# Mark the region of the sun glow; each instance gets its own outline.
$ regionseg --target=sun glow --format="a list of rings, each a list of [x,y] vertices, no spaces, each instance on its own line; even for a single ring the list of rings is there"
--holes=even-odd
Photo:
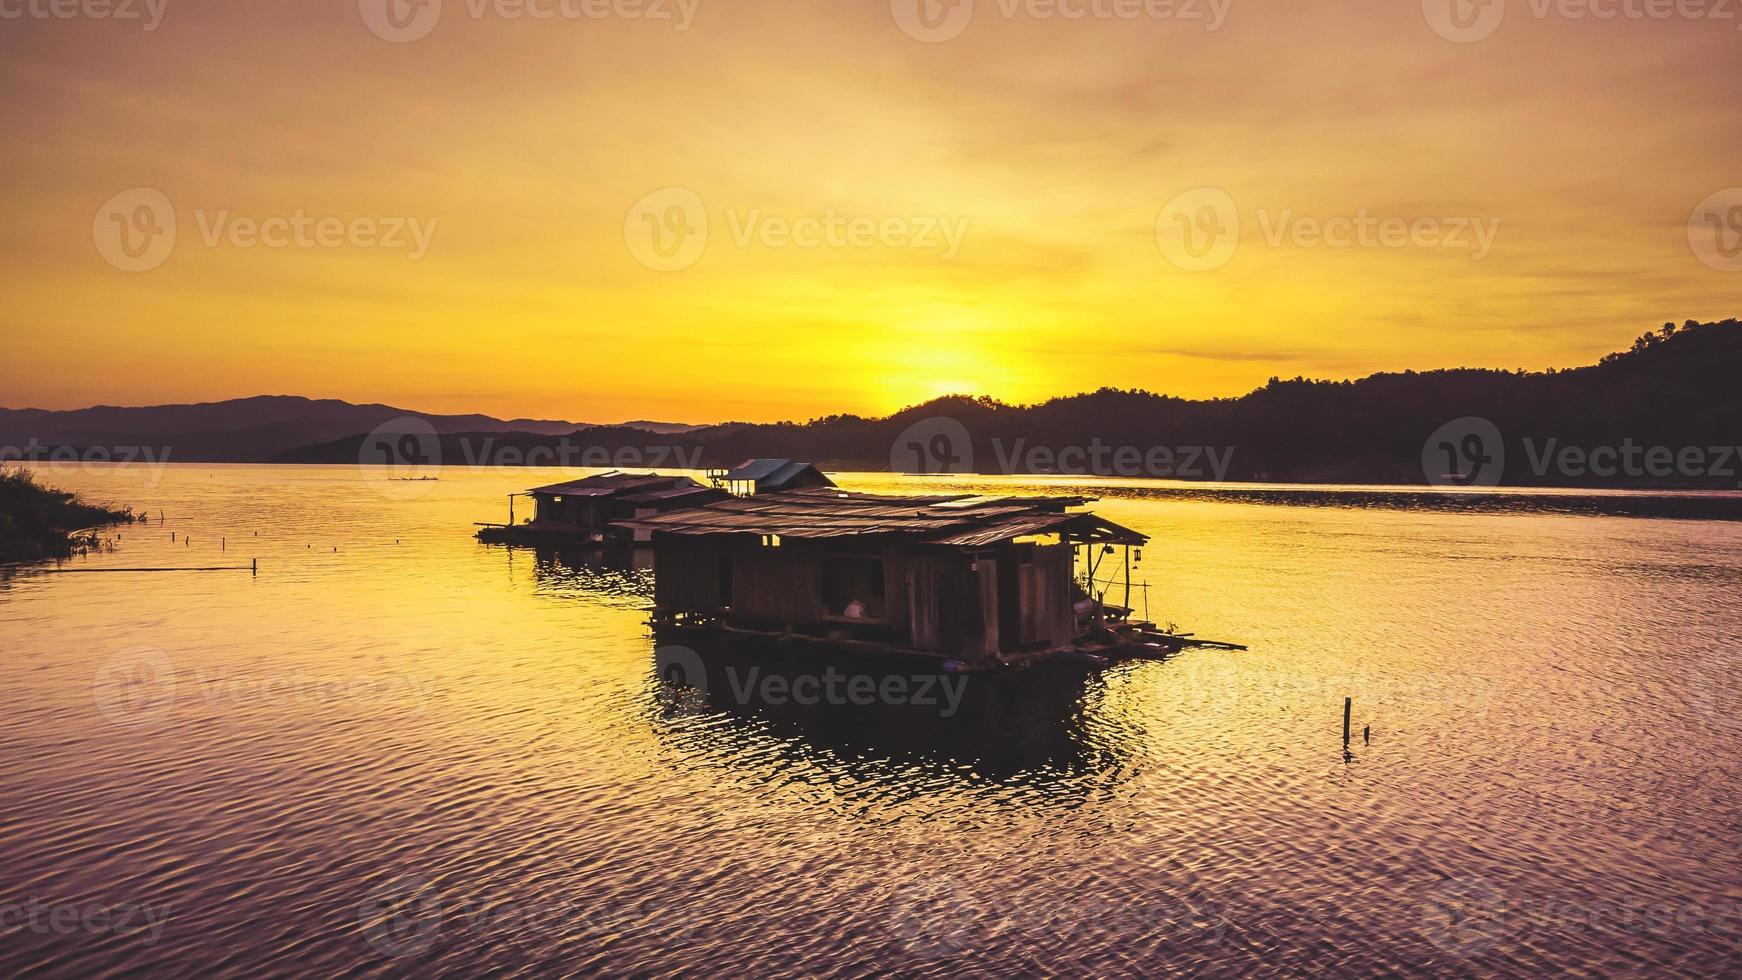
[[[1342,378],[1406,368],[1570,366],[1590,362],[1664,320],[1734,316],[1735,283],[1690,253],[1688,214],[1717,190],[1734,185],[1742,73],[1689,73],[1686,65],[1732,63],[1737,34],[1692,21],[1658,24],[1650,45],[1621,30],[1563,30],[1525,18],[1479,46],[1447,43],[1410,12],[1378,21],[1362,10],[1264,3],[1213,36],[1187,25],[984,17],[948,44],[918,44],[878,5],[743,3],[704,14],[681,35],[644,20],[565,25],[452,18],[417,43],[386,44],[350,12],[303,4],[251,4],[245,18],[222,4],[179,9],[161,32],[130,33],[98,20],[31,25],[0,40],[7,131],[24,135],[0,161],[0,296],[0,389],[7,404],[62,408],[294,393],[427,410],[583,420],[759,421],[879,413],[960,391],[1023,402],[1111,385],[1196,397],[1244,394],[1273,375]],[[138,187],[172,201],[178,237],[160,268],[126,272],[93,247],[93,214]],[[1490,249],[1337,246],[1296,232],[1362,216],[1497,227]],[[1170,201],[1211,202],[1217,189],[1238,208],[1237,248],[1217,268],[1184,268],[1157,237]],[[299,213],[344,229],[403,220],[432,231],[424,251],[348,239],[306,247],[251,246],[201,229],[255,227]],[[628,239],[651,228],[653,251]],[[513,82],[537,64],[536,87]]]

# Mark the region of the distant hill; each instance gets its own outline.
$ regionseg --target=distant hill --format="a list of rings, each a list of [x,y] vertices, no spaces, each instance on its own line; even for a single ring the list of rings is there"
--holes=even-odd
[[[173,462],[256,462],[272,460],[295,448],[367,432],[391,420],[411,417],[426,420],[438,433],[515,431],[557,436],[586,426],[568,421],[524,419],[503,420],[483,415],[438,415],[378,404],[360,405],[338,400],[316,400],[293,396],[264,396],[209,403],[144,407],[101,406],[78,410],[0,409],[0,446],[20,450],[39,446],[45,451],[61,448],[153,446],[155,456],[168,447]],[[644,423],[646,431],[667,433],[691,428],[673,423]]]
[[[988,473],[1058,473],[1265,482],[1424,484],[1458,471],[1440,457],[1446,450],[1495,460],[1492,472],[1467,464],[1468,474],[1506,485],[1736,488],[1742,481],[1742,384],[1742,326],[1734,319],[1716,323],[1667,324],[1593,366],[1540,372],[1463,369],[1379,374],[1355,381],[1275,380],[1238,398],[1191,401],[1139,390],[1104,389],[1021,407],[973,396],[942,398],[881,418],[840,415],[799,423],[725,423],[657,437],[626,427],[587,427],[558,438],[532,433],[456,433],[441,436],[438,457],[448,463],[611,465],[626,468],[711,467],[761,455],[805,459],[836,470],[942,470]],[[342,462],[358,460],[363,437],[353,436],[286,454],[285,461]],[[1600,472],[1605,447],[1620,458],[1635,446],[1635,471]],[[1471,418],[1484,420],[1492,431],[1472,444]],[[1698,466],[1654,465],[1696,451]]]
[[[425,415],[438,434],[426,452],[448,465],[587,465],[639,469],[704,468],[759,456],[801,458],[829,469],[1081,474],[1263,482],[1424,484],[1455,474],[1503,485],[1738,488],[1742,481],[1742,325],[1733,319],[1712,323],[1667,324],[1593,366],[1543,372],[1460,369],[1379,374],[1349,382],[1277,378],[1243,397],[1189,401],[1141,390],[1105,389],[1024,406],[971,397],[941,398],[879,419],[840,414],[803,423],[728,423],[703,427],[636,425],[584,426]],[[319,418],[320,435],[287,445],[293,431],[311,432],[311,422],[281,423],[270,439],[250,434],[232,457],[183,455],[174,438],[146,427],[146,416],[129,416],[131,439],[178,446],[176,459],[227,458],[351,464],[363,458],[365,433],[390,418],[416,414],[395,409],[300,401],[352,409]],[[92,428],[90,444],[114,443],[118,429]],[[219,446],[223,440],[202,434],[202,446]]]

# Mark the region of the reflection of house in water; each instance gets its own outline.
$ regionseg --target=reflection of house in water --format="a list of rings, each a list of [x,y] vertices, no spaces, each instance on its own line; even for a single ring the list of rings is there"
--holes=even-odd
[[[562,598],[586,599],[611,605],[643,609],[653,598],[653,554],[648,548],[603,548],[595,546],[566,546],[535,545],[528,549],[511,548],[506,550],[506,559],[511,565],[531,554],[534,581],[540,593]]]
[[[537,488],[510,497],[510,523],[506,525],[482,524],[477,538],[486,543],[531,544],[603,544],[618,536],[625,540],[647,541],[647,536],[616,535],[610,527],[614,522],[643,517],[724,499],[728,495],[722,490],[706,486],[689,477],[611,472]],[[534,502],[534,514],[523,523],[513,524],[514,496],[530,496]]]
[[[664,735],[682,739],[690,729],[674,723],[698,713],[736,718],[736,725],[702,724],[691,734],[710,750],[765,759],[768,751],[786,752],[827,768],[854,771],[869,763],[871,778],[888,778],[888,759],[938,766],[951,779],[1052,782],[1112,766],[1121,745],[1092,745],[1081,724],[1084,703],[1101,683],[1094,673],[1066,663],[1007,673],[943,674],[936,659],[894,664],[888,657],[837,656],[821,661],[813,653],[730,636],[690,645],[662,645],[655,651],[650,680]],[[902,678],[902,696],[894,698],[854,694],[891,677]],[[834,677],[834,697],[828,696],[828,677]]]

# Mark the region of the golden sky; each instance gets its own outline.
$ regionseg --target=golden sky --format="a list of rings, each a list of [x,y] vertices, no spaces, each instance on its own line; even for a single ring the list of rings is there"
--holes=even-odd
[[[883,413],[951,391],[1025,401],[1112,384],[1192,397],[1242,394],[1273,375],[1336,377],[1447,366],[1542,367],[1588,363],[1662,321],[1738,315],[1742,275],[1727,256],[1742,223],[1711,229],[1721,248],[1696,254],[1702,211],[1741,223],[1742,137],[1742,4],[1700,18],[1635,16],[1648,0],[1597,0],[1594,8],[1505,0],[1500,21],[1464,0],[1303,3],[1292,0],[978,0],[917,12],[898,0],[442,0],[388,12],[378,0],[125,0],[142,21],[89,16],[123,0],[0,0],[0,335],[0,406],[54,408],[208,400],[271,392],[385,402],[413,409],[600,421],[806,418],[835,412]],[[252,225],[275,220],[280,248],[254,242]],[[1339,218],[1371,234],[1338,237]]]

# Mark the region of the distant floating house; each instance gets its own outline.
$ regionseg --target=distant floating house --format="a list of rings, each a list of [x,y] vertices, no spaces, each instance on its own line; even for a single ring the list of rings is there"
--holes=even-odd
[[[785,459],[760,458],[746,460],[729,469],[711,470],[708,475],[714,486],[740,496],[803,489],[836,487],[835,483],[812,464]]]
[[[1172,652],[1193,641],[1157,633],[1150,624],[1129,621],[1131,555],[1148,537],[1077,508],[1088,501],[1074,497],[887,496],[843,491],[830,487],[767,491],[621,522],[618,526],[652,538],[655,566],[655,624],[664,628],[807,641],[879,652],[938,656],[976,667],[1066,653],[1097,660],[1116,651]],[[1095,582],[1098,568],[1119,547],[1124,547],[1125,606],[1109,605]],[[732,473],[763,473],[763,467],[740,467]]]
[[[613,539],[645,541],[649,538],[612,530],[614,522],[653,516],[670,510],[692,507],[726,499],[729,494],[685,476],[624,473],[615,471],[532,489],[510,497],[510,523],[506,525],[481,524],[478,539],[487,543],[599,544]],[[514,496],[532,497],[534,514],[523,523],[513,524]]]

